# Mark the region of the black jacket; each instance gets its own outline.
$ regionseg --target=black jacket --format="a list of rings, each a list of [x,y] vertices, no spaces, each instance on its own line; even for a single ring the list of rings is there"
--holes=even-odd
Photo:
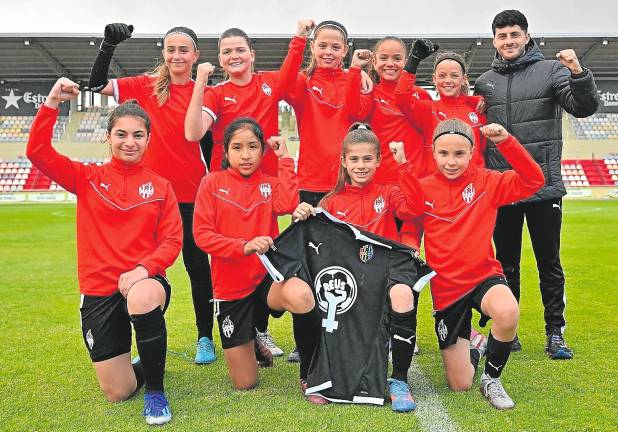
[[[573,77],[568,69],[556,60],[546,60],[535,43],[531,38],[523,55],[509,62],[496,55],[491,68],[477,79],[475,85],[475,93],[483,96],[487,103],[487,123],[497,123],[502,125],[517,138],[543,170],[545,177],[545,185],[533,196],[525,201],[537,201],[558,198],[566,194],[566,190],[562,181],[560,163],[562,155],[562,109],[579,118],[594,115],[599,103],[597,89],[591,72],[584,68],[584,72],[578,77]],[[503,171],[511,168],[494,145],[489,141],[485,156],[487,168]]]

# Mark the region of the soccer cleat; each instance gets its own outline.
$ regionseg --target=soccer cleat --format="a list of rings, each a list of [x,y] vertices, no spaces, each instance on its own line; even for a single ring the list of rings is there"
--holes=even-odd
[[[474,349],[478,350],[480,355],[479,357],[483,357],[485,355],[487,348],[488,339],[482,334],[473,329],[472,328],[470,336],[470,349]]]
[[[406,382],[392,378],[388,378],[390,396],[392,404],[392,410],[398,412],[410,412],[416,408],[416,403],[410,392],[409,386]]]
[[[294,363],[298,363],[300,362],[300,358],[299,353],[297,348],[295,347],[293,351],[288,355],[287,361],[290,362]]]
[[[547,341],[545,350],[548,355],[551,359],[573,359],[573,351],[566,344],[562,335],[558,333],[555,333],[547,335]]]
[[[313,404],[320,405],[330,404],[330,401],[322,396],[317,394],[306,395],[306,391],[308,386],[306,381],[302,379],[300,380],[301,390],[303,395],[307,400]]]
[[[519,352],[522,350],[522,346],[517,334],[516,333],[514,340],[513,339],[513,344],[511,350],[511,352]]]
[[[262,343],[268,348],[273,356],[283,356],[283,351],[275,343],[273,338],[269,331],[261,332],[256,328],[256,332],[257,338],[259,338]]]
[[[197,342],[197,346],[195,358],[194,362],[197,364],[208,364],[213,363],[216,359],[215,347],[213,342],[207,337],[201,337]]]
[[[273,367],[273,356],[270,350],[261,342],[260,338],[256,336],[254,339],[254,346],[256,359],[259,367],[262,368]]]
[[[144,408],[143,413],[146,423],[150,425],[161,425],[167,423],[171,420],[172,416],[167,399],[162,391],[150,391],[145,393],[144,398]]]
[[[506,392],[501,382],[500,378],[493,378],[483,372],[481,377],[480,386],[480,392],[490,403],[494,407],[501,410],[508,409],[512,409],[515,405],[513,401]]]

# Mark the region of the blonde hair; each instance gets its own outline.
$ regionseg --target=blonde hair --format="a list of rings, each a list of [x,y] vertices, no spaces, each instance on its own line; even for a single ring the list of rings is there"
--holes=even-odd
[[[163,58],[161,58],[159,62],[151,74],[155,76],[155,80],[153,86],[153,94],[157,99],[158,105],[161,106],[169,99],[169,88],[171,80],[171,75],[168,67]],[[186,27],[175,27],[166,32],[164,39],[171,34],[182,34],[188,37],[192,40],[194,50],[197,51],[197,47],[198,39],[194,31]]]
[[[323,28],[327,28],[335,30],[339,32],[342,36],[344,44],[347,44],[348,34],[347,36],[347,31],[343,25],[335,21],[328,20],[320,23],[316,26],[313,35],[315,40],[318,34]],[[312,53],[309,62],[307,66],[304,70],[305,74],[310,78],[317,66],[317,63],[313,54]],[[341,65],[343,69],[343,61]]]
[[[462,55],[453,51],[445,51],[437,54],[434,63],[434,74],[439,63],[446,60],[451,60],[457,62],[461,66],[462,70],[462,76],[464,77],[464,81],[461,86],[460,93],[462,95],[469,95],[470,89],[470,85],[466,77],[467,71],[465,59]]]
[[[342,162],[345,158],[350,145],[367,143],[372,145],[376,155],[377,159],[381,159],[381,149],[379,140],[375,133],[372,130],[370,126],[364,123],[357,122],[351,125],[343,141],[341,157]],[[346,169],[340,161],[337,179],[335,187],[320,200],[318,206],[322,206],[326,204],[329,199],[340,192],[344,188],[345,184],[351,184],[351,179]]]

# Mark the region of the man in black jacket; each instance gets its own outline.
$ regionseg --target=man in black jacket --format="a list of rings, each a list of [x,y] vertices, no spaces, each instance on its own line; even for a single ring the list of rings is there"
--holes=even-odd
[[[538,47],[528,34],[526,17],[518,10],[506,10],[496,15],[492,24],[496,54],[490,70],[478,78],[475,84],[475,92],[485,98],[488,123],[500,123],[520,141],[541,167],[545,175],[545,186],[529,199],[499,209],[494,235],[497,256],[503,267],[512,291],[518,300],[520,296],[520,268],[523,222],[525,217],[537,263],[547,334],[546,353],[553,359],[570,359],[574,354],[564,341],[563,333],[566,323],[564,315],[566,302],[564,273],[560,261],[560,236],[562,217],[562,197],[567,193],[561,178],[562,134],[562,108],[578,118],[592,115],[598,107],[597,90],[591,71],[581,66],[574,51],[569,49],[558,52],[555,60],[546,60]],[[487,168],[503,171],[510,168],[495,146],[489,143],[485,156]],[[520,350],[521,346],[517,338],[513,350]]]

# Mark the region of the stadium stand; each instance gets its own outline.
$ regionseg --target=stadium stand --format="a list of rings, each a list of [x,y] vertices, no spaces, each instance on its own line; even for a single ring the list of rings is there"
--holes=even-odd
[[[618,164],[615,159],[605,159],[603,160],[563,160],[561,168],[562,178],[566,187],[609,186],[618,185]]]
[[[24,142],[28,140],[30,129],[35,116],[0,116],[0,142]],[[64,116],[60,116],[54,128],[54,132],[53,139],[57,141],[61,138],[65,131],[68,121],[68,117]]]
[[[85,114],[75,134],[74,140],[78,142],[94,142],[96,141],[101,142],[105,139],[107,118],[113,107],[90,107],[85,111]]]
[[[36,190],[63,190],[63,188],[51,180],[36,167],[26,158],[19,158],[14,160],[0,161],[0,192],[14,192]],[[99,165],[105,162],[101,159],[88,159],[81,161],[87,164],[92,163]]]
[[[570,116],[570,120],[575,132],[577,139],[599,140],[602,139],[618,139],[618,113],[598,113],[590,117],[581,119]]]

